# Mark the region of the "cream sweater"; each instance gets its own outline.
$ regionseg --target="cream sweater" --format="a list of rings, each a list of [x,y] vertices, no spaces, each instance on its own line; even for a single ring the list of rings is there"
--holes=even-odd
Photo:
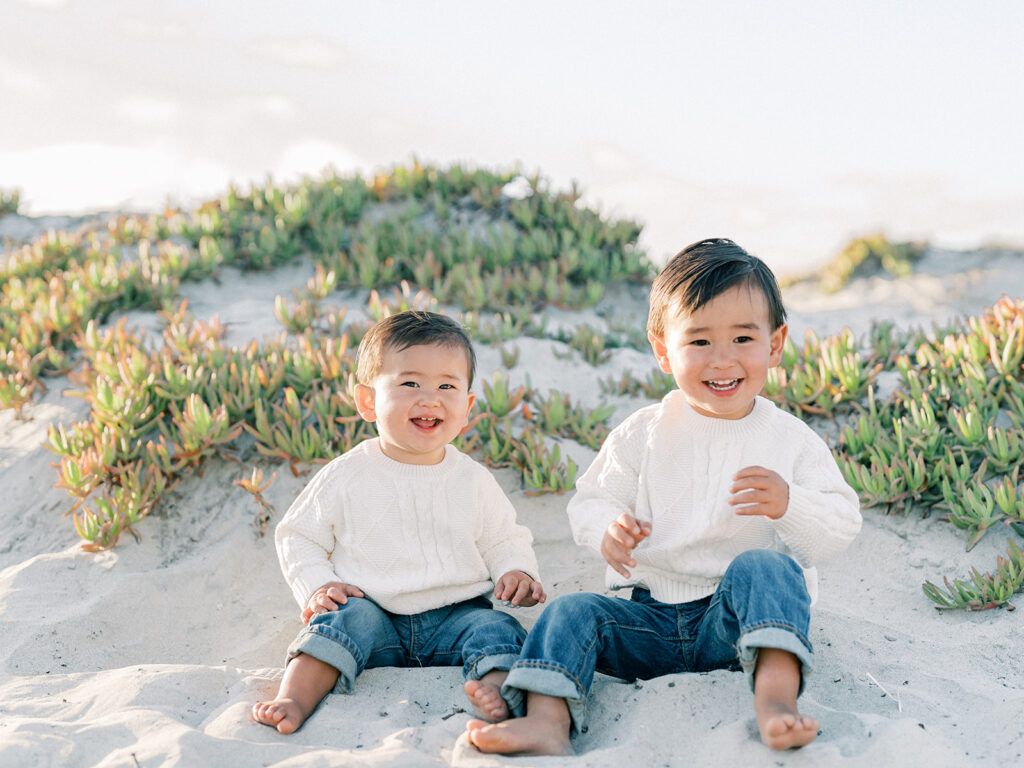
[[[652,534],[632,552],[637,565],[626,580],[609,567],[605,580],[610,589],[636,585],[647,587],[655,599],[673,604],[694,600],[712,594],[730,562],[740,553],[754,548],[775,549],[789,554],[803,567],[811,599],[817,598],[817,576],[813,566],[845,549],[862,526],[857,494],[847,485],[826,443],[804,423],[759,396],[750,415],[738,420],[709,418],[693,411],[680,391],[670,392],[663,401],[634,413],[611,433],[594,462],[578,481],[576,493],[567,509],[577,543],[598,550],[607,526],[624,511],[652,523]],[[774,470],[789,483],[789,505],[784,515],[775,521],[763,516],[738,516],[727,503],[733,476],[739,469],[756,464]]]
[[[339,581],[359,587],[365,595],[390,612],[408,615],[459,602],[488,592],[498,578],[512,569],[540,577],[529,530],[516,522],[514,508],[488,470],[449,445],[440,464],[424,466],[401,463],[384,456],[376,439],[364,441],[320,470],[288,510],[276,529],[275,540],[282,570],[297,602],[304,607],[310,595],[327,582]]]

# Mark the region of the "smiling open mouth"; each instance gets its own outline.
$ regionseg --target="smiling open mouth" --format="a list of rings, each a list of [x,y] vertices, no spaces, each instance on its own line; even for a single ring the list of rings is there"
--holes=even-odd
[[[729,391],[739,386],[741,379],[732,379],[728,380],[709,380],[705,382],[707,386],[716,391]]]
[[[417,427],[425,429],[432,429],[441,423],[441,419],[434,417],[429,418],[423,417],[417,417],[412,419],[412,421]]]

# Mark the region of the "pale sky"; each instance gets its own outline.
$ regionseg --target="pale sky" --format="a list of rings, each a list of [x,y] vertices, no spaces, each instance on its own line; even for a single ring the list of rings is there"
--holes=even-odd
[[[994,241],[1024,245],[1024,87],[1024,3],[1014,0],[968,3],[945,0],[854,2],[516,2],[258,2],[175,0],[0,0],[0,188],[19,188],[29,214],[116,208],[144,210],[216,196],[231,182],[287,181],[333,167],[367,173],[417,157],[426,162],[538,170],[560,188],[577,179],[590,202],[609,216],[634,218],[645,224],[644,244],[656,261],[704,236],[730,236],[785,274],[828,259],[852,236],[878,231],[965,248]]]

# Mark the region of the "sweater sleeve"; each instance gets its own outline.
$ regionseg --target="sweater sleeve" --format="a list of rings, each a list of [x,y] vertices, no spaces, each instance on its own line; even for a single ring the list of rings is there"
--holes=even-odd
[[[575,494],[568,503],[567,512],[576,543],[600,552],[602,540],[609,525],[623,513],[634,515],[639,487],[640,468],[646,437],[647,419],[641,418],[642,410],[618,426],[606,439],[594,461],[577,481]]]
[[[797,464],[789,490],[789,503],[785,514],[772,522],[777,533],[799,563],[806,568],[812,567],[836,555],[846,548],[860,530],[862,522],[859,500],[854,490],[846,483],[832,454],[825,442],[808,428],[800,447],[800,460]]]
[[[540,580],[539,566],[532,546],[532,534],[526,526],[517,523],[515,508],[488,470],[476,465],[474,471],[478,486],[477,493],[482,524],[476,544],[481,557],[487,568],[492,581],[496,583],[501,576],[512,570],[523,571],[536,580]]]
[[[330,559],[336,540],[334,524],[343,518],[330,507],[339,501],[331,490],[340,465],[332,462],[319,472],[293,503],[275,530],[275,543],[282,572],[298,604],[304,607],[310,595],[317,589],[327,583],[340,580]]]

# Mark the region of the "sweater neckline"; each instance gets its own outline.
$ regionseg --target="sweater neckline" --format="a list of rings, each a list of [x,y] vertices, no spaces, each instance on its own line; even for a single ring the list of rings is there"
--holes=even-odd
[[[747,437],[765,434],[776,406],[764,397],[756,396],[750,413],[739,419],[728,419],[709,417],[694,410],[682,392],[677,388],[664,397],[663,404],[667,413],[681,420],[688,431],[695,433],[724,438],[731,437]]]
[[[416,477],[435,477],[450,472],[457,460],[458,450],[450,444],[445,445],[445,453],[442,461],[435,464],[425,465],[407,463],[398,461],[386,455],[381,448],[379,437],[375,437],[364,442],[368,456],[376,463],[380,465],[380,470],[392,476],[405,478]]]

